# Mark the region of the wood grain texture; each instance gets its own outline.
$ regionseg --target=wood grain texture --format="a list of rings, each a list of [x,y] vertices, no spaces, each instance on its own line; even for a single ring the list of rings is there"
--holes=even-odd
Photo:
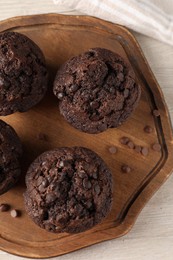
[[[123,28],[105,22],[90,18],[82,17],[68,17],[52,15],[43,16],[29,17],[13,19],[6,22],[2,22],[0,26],[1,31],[9,29],[18,31],[27,35],[35,41],[41,47],[45,54],[50,71],[53,77],[58,66],[68,58],[85,50],[91,47],[98,46],[108,48],[118,52],[127,59],[132,66],[142,87],[142,97],[138,110],[134,113],[132,118],[118,130],[113,129],[99,135],[99,143],[98,140],[98,135],[85,135],[70,127],[59,115],[56,108],[56,101],[51,94],[38,105],[27,113],[12,115],[4,120],[13,125],[21,137],[27,149],[25,157],[25,167],[37,155],[44,150],[63,145],[81,145],[86,146],[94,150],[103,157],[113,171],[116,186],[115,201],[112,212],[106,220],[95,228],[82,234],[70,236],[66,234],[55,236],[37,228],[27,217],[24,212],[22,217],[14,223],[10,223],[10,217],[0,219],[3,226],[1,233],[1,248],[17,254],[33,257],[43,257],[56,255],[71,251],[90,244],[119,236],[127,232],[133,224],[140,210],[155,191],[169,175],[172,168],[172,158],[170,159],[169,155],[172,151],[172,135],[162,94],[145,61],[137,44],[132,36]],[[158,141],[162,144],[162,152],[153,154],[154,156],[143,158],[132,151],[125,149],[119,144],[118,139],[123,135],[127,135],[137,144],[151,147],[152,143]],[[23,201],[21,195],[24,189],[22,182],[17,187],[1,197],[9,203],[15,195],[16,200],[13,200],[13,204],[23,209]],[[122,163],[129,163],[129,158],[134,171],[130,178],[120,173],[120,168]],[[36,138],[38,131],[49,133],[49,142],[46,144],[41,144]],[[120,152],[114,158],[108,154],[107,149],[110,145],[114,145],[118,146]],[[149,124],[155,128],[155,132],[153,136],[146,135],[143,131],[144,124]],[[161,118],[155,119],[151,116],[151,110],[159,107],[161,114]],[[15,239],[10,238],[9,228],[13,232]],[[137,162],[133,160],[134,156],[138,157]],[[22,123],[26,128],[21,128]],[[34,234],[29,231],[34,229]],[[51,42],[51,48],[49,48],[49,42]],[[20,234],[18,231],[20,225]],[[28,224],[23,225],[24,222]]]

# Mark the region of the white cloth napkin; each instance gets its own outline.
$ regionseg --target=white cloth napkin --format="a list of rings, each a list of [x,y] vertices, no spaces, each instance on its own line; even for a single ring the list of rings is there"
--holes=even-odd
[[[153,4],[158,2],[155,0],[53,0],[54,3],[58,5],[76,10],[88,15],[100,18],[111,22],[120,24],[141,33],[162,41],[169,44],[173,45],[173,13],[169,15],[167,11],[166,13],[163,8],[165,0],[159,2],[159,7],[155,4]],[[173,0],[169,0],[173,4]]]

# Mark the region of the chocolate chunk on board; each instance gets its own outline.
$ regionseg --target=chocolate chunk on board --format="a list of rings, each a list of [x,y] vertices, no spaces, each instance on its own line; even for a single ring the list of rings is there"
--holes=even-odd
[[[143,156],[147,156],[149,152],[149,149],[146,147],[142,147],[141,149],[141,153]]]
[[[132,169],[131,168],[131,167],[125,164],[121,166],[121,171],[124,173],[130,173]]]
[[[155,143],[152,145],[152,149],[155,151],[160,152],[161,150],[161,145],[159,143]]]
[[[152,133],[153,132],[153,128],[151,126],[147,125],[144,127],[144,132],[148,133]]]
[[[113,154],[117,153],[117,148],[114,146],[110,146],[108,149],[111,154]]]

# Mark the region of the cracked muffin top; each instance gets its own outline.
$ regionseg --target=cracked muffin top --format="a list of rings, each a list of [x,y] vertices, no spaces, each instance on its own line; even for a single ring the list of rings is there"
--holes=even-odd
[[[96,153],[88,149],[81,147],[65,147],[46,152],[39,156],[31,165],[26,176],[26,183],[27,189],[24,195],[26,211],[36,224],[49,231],[57,233],[65,232],[72,233],[78,233],[89,229],[103,220],[110,210],[112,202],[112,175],[105,163]]]
[[[84,132],[91,133],[97,133],[102,132],[109,128],[119,127],[130,115],[136,106],[139,100],[141,92],[139,85],[135,82],[134,73],[124,60],[124,59],[117,54],[109,50],[100,48],[93,48],[78,56],[72,58],[65,63],[58,71],[54,82],[54,86],[53,90],[55,95],[59,100],[59,104],[60,112],[69,123],[76,128]]]
[[[17,111],[22,112],[26,111],[38,103],[43,97],[47,89],[48,79],[48,73],[46,68],[44,55],[38,46],[34,42],[24,35],[20,34],[16,32],[6,32],[0,34],[0,100],[0,115],[6,115],[11,114]]]

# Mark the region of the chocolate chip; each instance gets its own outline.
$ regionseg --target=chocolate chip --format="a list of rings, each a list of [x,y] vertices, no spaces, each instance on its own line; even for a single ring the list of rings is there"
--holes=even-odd
[[[44,192],[45,188],[42,184],[38,187],[38,189],[40,192]]]
[[[123,137],[121,138],[120,139],[120,143],[125,145],[129,142],[129,138],[127,137]]]
[[[91,187],[91,182],[85,178],[83,181],[83,187],[86,189],[90,189]]]
[[[99,103],[97,101],[94,101],[90,102],[90,107],[94,109],[97,109],[99,107]]]
[[[46,202],[48,203],[54,201],[56,199],[56,195],[53,193],[48,193],[46,196]]]
[[[66,214],[67,215],[60,215],[60,217],[59,221],[61,225],[66,225],[69,218],[70,217]]]
[[[59,166],[59,168],[63,168],[64,166],[64,162],[62,161],[60,161]]]
[[[91,208],[92,206],[92,202],[91,201],[87,201],[86,204],[87,208]]]
[[[60,187],[58,186],[57,185],[54,191],[57,197],[60,197],[61,193],[60,191]]]
[[[48,177],[47,175],[47,180],[50,182],[52,182],[54,178],[54,177],[49,175]]]
[[[157,110],[153,110],[152,113],[155,117],[161,116],[160,115],[160,114],[159,110],[155,109]]]
[[[74,208],[79,214],[83,211],[83,207],[79,204],[78,204],[74,206]]]
[[[51,191],[55,189],[56,185],[54,182],[50,184],[49,187],[49,191]]]
[[[60,214],[59,213],[56,217],[56,221],[64,222],[63,221],[63,216]]]
[[[95,171],[92,175],[93,179],[97,179],[98,177],[98,175]]]
[[[146,147],[142,147],[141,149],[141,153],[143,156],[147,156],[149,152],[149,149]]]
[[[44,188],[48,186],[48,182],[47,179],[45,179],[42,181],[42,185]]]
[[[59,92],[57,96],[59,100],[62,100],[64,96],[65,95],[61,92]]]
[[[45,134],[41,132],[38,134],[38,139],[42,141],[48,141],[48,136]]]
[[[42,162],[41,166],[45,166],[46,165],[46,161]]]
[[[7,204],[1,204],[0,207],[0,212],[5,212],[9,210],[10,208],[11,207]]]
[[[153,132],[153,128],[151,126],[147,125],[144,127],[144,132],[148,133],[152,133]]]
[[[56,228],[58,227],[52,224],[47,224],[46,226],[45,224],[45,229],[49,231],[53,230],[52,231],[55,229],[58,229]]]
[[[109,90],[111,94],[115,94],[116,91],[114,87],[110,87]]]
[[[94,189],[97,195],[98,194],[100,193],[100,186],[98,184],[94,186]]]
[[[108,149],[111,154],[115,154],[117,152],[117,148],[114,146],[109,147]]]
[[[52,177],[52,175],[56,175],[58,173],[58,169],[56,168],[51,168],[49,171],[49,173]],[[60,166],[59,168],[61,168]]]
[[[19,216],[19,211],[15,209],[13,209],[12,211],[11,209],[10,215],[11,213],[11,217],[15,218]]]
[[[130,149],[134,149],[135,146],[133,142],[131,141],[130,140],[127,144],[127,145]]]
[[[142,152],[141,151],[141,146],[137,145],[136,144],[134,150],[138,153]]]
[[[36,181],[40,175],[40,172],[37,172],[34,177],[35,179]]]
[[[129,90],[127,89],[125,89],[124,92],[124,97],[127,98],[129,94]]]
[[[130,173],[131,171],[131,169],[128,165],[124,164],[123,166],[122,164],[121,171],[125,173]]]
[[[88,163],[83,163],[83,165],[82,165],[84,170],[87,172],[90,168],[90,164]]]
[[[60,226],[56,226],[55,229],[57,230],[61,230],[61,227]]]
[[[39,177],[37,180],[37,186],[41,185],[43,180],[43,178],[44,177],[40,176]]]
[[[78,85],[74,84],[72,85],[71,85],[69,89],[70,89],[70,92],[74,92],[78,90]],[[60,93],[59,92],[59,94],[60,94]]]
[[[121,64],[117,63],[116,62],[114,66],[115,68],[115,69],[121,72],[123,72],[123,66]]]
[[[158,152],[161,151],[161,145],[158,143],[156,143],[152,145],[153,150]]]
[[[35,198],[37,201],[37,202],[41,202],[41,197],[39,193],[36,193]]]
[[[86,178],[86,173],[85,172],[81,170],[78,174],[80,178]]]

